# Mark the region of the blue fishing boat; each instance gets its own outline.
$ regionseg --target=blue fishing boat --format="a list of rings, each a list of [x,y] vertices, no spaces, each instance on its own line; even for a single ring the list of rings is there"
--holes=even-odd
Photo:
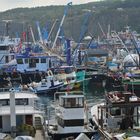
[[[18,55],[16,56],[17,66],[17,71],[21,73],[26,73],[30,72],[30,73],[32,72],[33,73],[37,71],[42,72],[46,72],[48,69],[53,68],[58,66],[59,64],[58,58],[55,56],[50,56],[44,53],[33,53],[35,54],[27,55]]]

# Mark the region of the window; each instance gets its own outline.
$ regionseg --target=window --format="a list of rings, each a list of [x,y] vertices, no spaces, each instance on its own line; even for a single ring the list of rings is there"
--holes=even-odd
[[[15,104],[18,105],[28,105],[28,99],[16,99]]]
[[[71,68],[69,67],[67,68],[65,68],[65,73],[68,74],[73,72],[74,70],[74,68],[72,66]]]
[[[2,116],[0,116],[0,128],[1,130],[3,126],[2,123]]]
[[[0,46],[0,50],[9,50],[9,46]]]
[[[36,63],[39,63],[39,59],[36,59]]]
[[[61,118],[57,116],[57,118],[56,118],[59,125],[64,128],[66,125],[66,127],[77,126],[83,126],[84,124],[84,119],[78,119],[68,120],[64,120]]]
[[[46,59],[41,59],[41,63],[46,63]]]
[[[23,64],[23,60],[21,59],[17,59],[17,64]]]
[[[80,97],[78,98],[62,98],[61,101],[60,105],[66,108],[80,108],[84,106],[84,98]]]
[[[25,59],[25,63],[29,63],[29,59]]]
[[[5,106],[9,105],[9,99],[2,99],[4,100],[0,100],[0,104],[1,106]]]
[[[5,56],[5,62],[8,63],[9,61],[9,60],[8,56]]]
[[[84,119],[75,119],[73,120],[64,120],[64,126],[68,126],[66,127],[73,126],[83,126],[84,124]]]
[[[32,58],[33,59],[29,59],[29,67],[31,68],[36,67],[36,59]]]
[[[57,119],[57,123],[61,126],[64,127],[64,120],[61,118],[57,116],[56,119]]]
[[[110,113],[112,116],[116,116],[121,115],[121,109],[119,108],[111,108]]]

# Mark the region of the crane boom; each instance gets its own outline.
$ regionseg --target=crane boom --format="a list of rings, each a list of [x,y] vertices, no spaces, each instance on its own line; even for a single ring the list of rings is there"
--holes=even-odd
[[[88,10],[85,15],[84,18],[84,22],[81,28],[81,30],[79,40],[74,50],[73,51],[72,56],[73,54],[73,63],[74,63],[76,59],[75,59],[78,52],[78,50],[80,46],[80,44],[84,37],[87,32],[89,20],[90,15],[91,17],[91,12],[92,11]]]
[[[50,37],[55,26],[58,21],[58,20],[57,18],[54,22],[48,35],[47,41],[49,41]]]
[[[72,4],[72,2],[69,2],[66,6],[64,10],[64,14],[60,23],[56,36],[54,40],[54,42],[52,48],[53,50],[56,44],[57,39],[61,30],[62,26],[64,22],[64,20],[67,14],[67,12],[69,8]]]
[[[55,56],[60,59],[60,60],[65,61],[63,57],[62,57],[56,53],[52,51],[52,48],[51,50],[45,45],[41,43],[38,44],[50,55]]]
[[[34,45],[35,43],[36,45],[36,43],[33,31],[31,26],[29,26],[32,37]]]
[[[106,36],[105,32],[104,32],[102,27],[100,23],[98,22],[99,27],[104,37],[106,37]]]
[[[40,41],[43,45],[43,40],[40,28],[38,20],[36,23],[39,36]]]

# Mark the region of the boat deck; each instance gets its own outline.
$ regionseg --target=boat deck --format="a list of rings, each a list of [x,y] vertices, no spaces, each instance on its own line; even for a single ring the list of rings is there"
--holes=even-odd
[[[45,139],[41,130],[36,130],[36,134],[34,140],[45,140]]]

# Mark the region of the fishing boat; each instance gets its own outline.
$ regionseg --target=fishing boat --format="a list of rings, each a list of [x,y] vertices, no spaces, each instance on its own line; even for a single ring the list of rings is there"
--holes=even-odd
[[[9,36],[0,36],[0,68],[5,70],[8,66],[8,64],[11,65],[11,63],[9,63],[15,59],[15,54],[18,47],[17,47],[20,41],[20,38],[11,38],[11,40]]]
[[[49,56],[48,54],[42,53],[31,53],[33,54],[28,54],[24,55],[20,54],[16,56],[17,66],[17,71],[21,73],[34,73],[38,71],[41,72],[46,72],[48,69],[53,68],[58,66],[59,64],[58,60],[56,56]]]
[[[105,101],[96,105],[95,105],[91,108],[91,112],[93,119],[94,123],[99,126],[98,131],[103,135],[104,139],[110,140],[114,140],[116,137],[116,140],[124,139],[128,139],[135,136],[140,138],[140,125],[139,114],[140,102],[140,98],[138,97],[133,93],[125,91],[113,91],[105,94]],[[119,137],[118,136],[123,136],[119,139]]]
[[[52,75],[48,75],[44,80],[43,78],[40,82],[36,83],[34,82],[28,85],[33,88],[33,91],[37,94],[41,94],[39,95],[43,94],[47,94],[51,95],[52,94],[53,96],[53,93],[60,89],[64,84],[64,83],[56,79],[56,77]]]
[[[80,88],[83,82],[84,81],[88,79],[85,79],[85,70],[83,70],[77,71],[75,67],[73,66],[60,66],[60,67],[53,70],[55,72],[53,72],[56,78],[64,83],[64,84],[60,89],[60,91],[65,91],[69,90],[76,89]]]
[[[126,72],[122,78],[122,84],[124,85],[125,89],[125,90],[133,92],[138,96],[140,96],[139,94],[140,88],[140,71],[138,70],[134,70],[132,71],[127,73]]]
[[[40,127],[42,128],[44,121],[44,107],[40,102],[39,98],[35,93],[25,90],[16,90],[13,88],[12,87],[9,91],[9,88],[1,88],[0,91],[0,128],[1,132],[10,133],[8,132],[13,132],[13,131],[18,134],[23,134],[25,131],[23,133],[23,129],[22,126],[24,127],[24,128],[28,126],[28,128],[33,127],[31,128],[38,129],[38,127]],[[30,134],[29,130],[28,132],[26,131],[28,134],[26,135],[30,135],[29,132]],[[25,127],[22,125],[27,124],[25,126]],[[21,129],[22,127],[22,131]]]
[[[56,68],[53,70],[51,70],[55,72],[53,72],[57,79],[63,82],[64,83],[63,87],[60,88],[61,91],[64,91],[73,89],[76,81],[76,74],[75,67],[73,66],[61,66],[57,68]]]
[[[54,120],[48,119],[46,122],[48,134],[55,140],[72,136],[72,137],[76,137],[82,132],[90,136],[97,132],[94,128],[89,127],[88,123],[87,114],[87,110],[85,106],[85,99],[82,91],[73,91],[69,92],[56,92],[54,98],[54,102],[53,106],[55,109],[55,118]]]

